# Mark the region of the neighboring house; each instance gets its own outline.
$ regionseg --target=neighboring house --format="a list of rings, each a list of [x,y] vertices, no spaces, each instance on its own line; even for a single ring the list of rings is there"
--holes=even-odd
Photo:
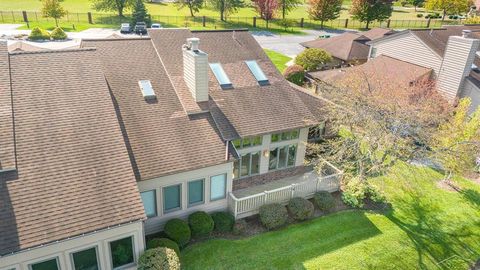
[[[478,54],[480,39],[480,25],[467,25],[463,26],[446,26],[440,29],[422,30],[407,30],[382,38],[367,43],[371,46],[369,57],[374,58],[381,55],[393,58],[427,68],[432,69],[432,79],[436,80],[437,89],[448,101],[453,102],[458,98],[469,97],[473,100],[472,108],[476,108],[480,103],[480,72],[478,68],[480,64],[480,58]]]
[[[8,53],[6,42],[0,42],[0,218],[0,269],[30,270],[43,269],[85,269],[78,266],[106,269],[134,267],[139,255],[144,249],[144,235],[161,231],[166,221],[173,218],[184,218],[194,211],[224,211],[229,209],[238,217],[252,215],[262,203],[274,201],[283,202],[292,195],[309,197],[318,189],[337,190],[339,182],[330,176],[328,183],[303,163],[309,129],[323,122],[324,101],[288,83],[278,71],[248,31],[191,31],[187,29],[160,29],[150,31],[148,38],[83,40],[80,49]],[[275,186],[289,188],[287,193],[269,193],[272,197],[266,197],[265,190],[275,190]]]
[[[369,47],[366,43],[373,40],[396,33],[393,30],[381,28],[375,28],[365,32],[346,32],[340,35],[329,38],[318,39],[301,43],[301,45],[307,48],[320,48],[325,50],[331,54],[334,58],[331,66],[338,67],[338,66],[355,65],[363,63],[367,60],[369,52]]]

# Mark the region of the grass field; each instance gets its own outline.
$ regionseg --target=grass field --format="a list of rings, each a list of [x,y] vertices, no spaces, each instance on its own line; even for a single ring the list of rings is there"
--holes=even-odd
[[[241,240],[211,240],[187,247],[181,254],[183,269],[366,269],[467,269],[472,262],[480,258],[480,185],[468,180],[458,179],[458,184],[463,188],[461,192],[446,191],[437,187],[437,181],[443,177],[440,173],[427,168],[420,168],[407,165],[398,165],[389,175],[372,180],[384,190],[393,209],[384,214],[367,211],[353,210],[336,213],[274,231]]]
[[[289,57],[280,53],[268,49],[264,49],[265,52],[273,63],[282,74],[285,69],[287,68],[286,63],[290,61],[292,58]]]

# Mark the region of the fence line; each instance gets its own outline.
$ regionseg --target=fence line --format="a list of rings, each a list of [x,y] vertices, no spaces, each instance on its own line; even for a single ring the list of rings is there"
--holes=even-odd
[[[316,29],[321,27],[321,22],[307,18],[291,18],[284,20],[278,19],[274,19],[266,21],[258,17],[247,17],[231,16],[222,21],[219,17],[201,16],[192,17],[188,16],[175,16],[151,15],[152,22],[160,23],[165,27],[187,27],[217,29],[239,28],[285,30],[286,31],[302,28]],[[58,20],[60,24],[92,24],[105,25],[113,27],[118,27],[121,22],[130,22],[130,16],[120,17],[114,14],[90,13],[73,13],[69,12],[62,18]],[[444,21],[437,19],[390,20],[383,21],[374,21],[370,23],[370,27],[403,28],[435,28],[440,27],[444,24],[461,24],[462,20],[448,20]],[[30,11],[0,11],[0,23],[36,23],[53,22],[53,19],[43,17],[40,12]],[[324,28],[339,28],[356,29],[363,28],[367,25],[363,22],[351,19],[337,19],[324,22]]]

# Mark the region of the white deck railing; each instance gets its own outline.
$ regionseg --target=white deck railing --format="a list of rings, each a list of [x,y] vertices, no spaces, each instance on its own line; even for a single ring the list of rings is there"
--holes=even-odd
[[[252,215],[257,214],[260,207],[265,204],[276,203],[286,204],[292,198],[296,197],[311,198],[316,192],[321,191],[335,192],[339,190],[342,173],[341,171],[327,161],[323,161],[321,162],[327,166],[327,172],[333,170],[333,174],[323,176],[316,173],[312,173],[311,177],[304,181],[275,189],[266,191],[256,194],[240,198],[235,197],[234,193],[229,193],[229,199],[228,203],[230,211],[234,214],[235,218],[243,218]]]

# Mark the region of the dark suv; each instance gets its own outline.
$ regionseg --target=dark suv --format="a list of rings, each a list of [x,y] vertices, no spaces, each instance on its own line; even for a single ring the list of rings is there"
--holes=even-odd
[[[134,28],[134,32],[137,34],[141,34],[143,35],[147,34],[147,26],[145,22],[137,22]]]

